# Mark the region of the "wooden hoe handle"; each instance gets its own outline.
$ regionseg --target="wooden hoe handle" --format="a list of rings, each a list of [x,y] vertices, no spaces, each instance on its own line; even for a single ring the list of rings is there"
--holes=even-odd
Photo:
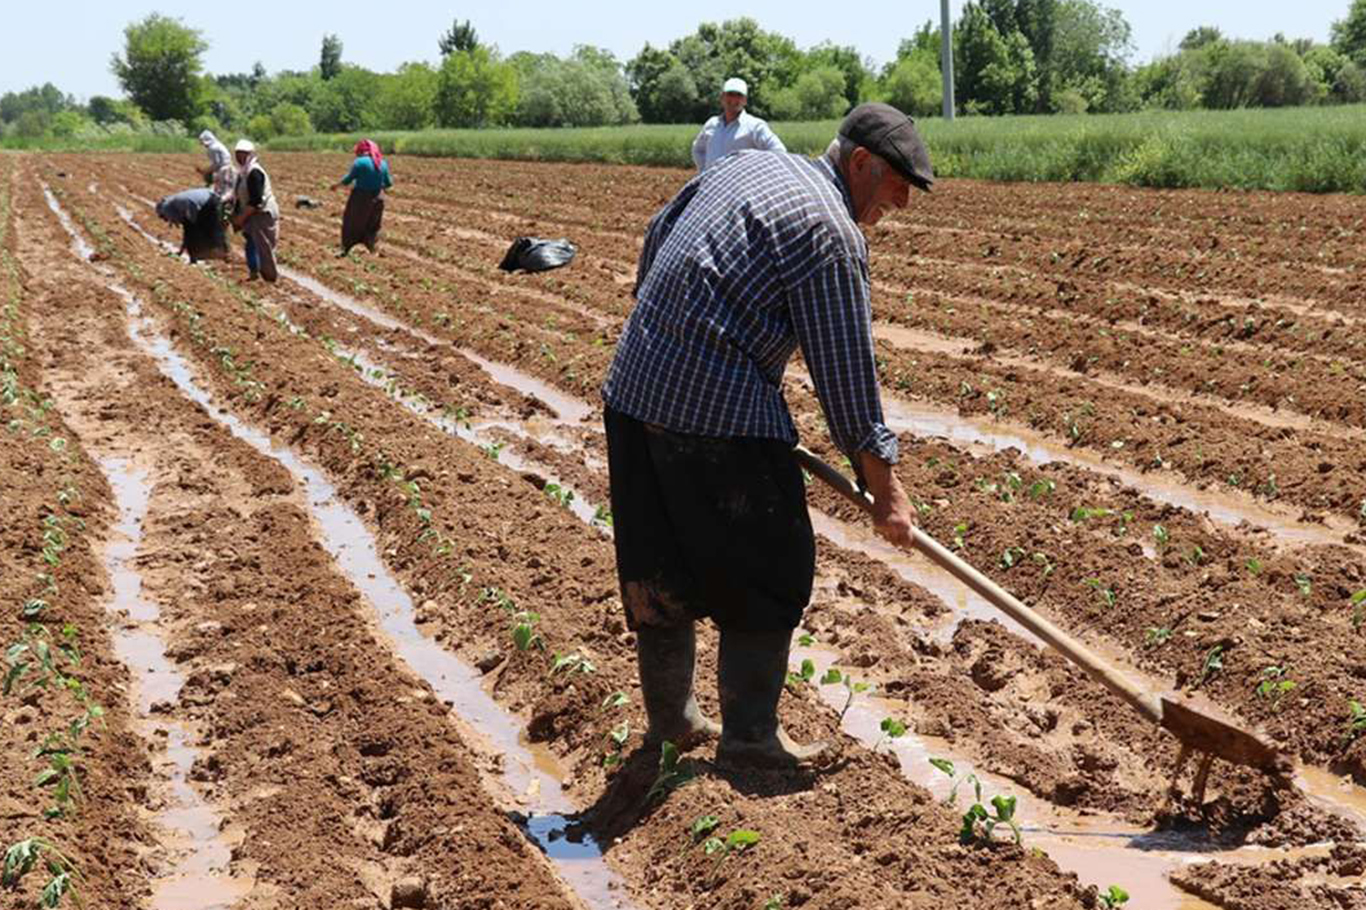
[[[1157,697],[1141,688],[1084,645],[1061,630],[918,528],[912,527],[912,543],[914,548],[1071,661],[1154,723],[1162,724],[1163,708]],[[802,446],[796,446],[795,453],[800,465],[866,512],[871,512],[873,504],[871,497],[860,489],[845,475]]]

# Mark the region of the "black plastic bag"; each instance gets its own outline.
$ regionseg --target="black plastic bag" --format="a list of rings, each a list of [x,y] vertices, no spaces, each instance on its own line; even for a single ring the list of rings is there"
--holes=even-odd
[[[511,245],[499,266],[502,270],[512,272],[520,269],[531,272],[543,271],[563,266],[571,262],[577,251],[575,246],[566,239],[551,240],[529,237],[519,237]]]

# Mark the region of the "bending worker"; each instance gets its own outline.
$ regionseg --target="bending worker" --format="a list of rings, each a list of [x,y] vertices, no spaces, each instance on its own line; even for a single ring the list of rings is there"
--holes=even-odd
[[[638,666],[649,724],[646,742],[694,743],[718,734],[717,762],[734,766],[780,767],[815,757],[823,746],[797,746],[786,738],[776,716],[786,676],[790,644],[812,591],[815,549],[801,471],[792,450],[798,436],[781,391],[786,364],[800,347],[835,444],[847,454],[874,501],[874,527],[888,541],[907,548],[913,523],[909,501],[893,472],[898,439],[884,423],[873,348],[867,242],[858,228],[908,204],[911,185],[927,191],[934,179],[927,152],[910,118],[886,104],[864,104],[848,114],[824,157],[741,152],[694,177],[650,222],[638,266],[635,307],[626,323],[603,392],[618,573],[628,626],[636,633]],[[695,620],[708,617],[719,627],[720,727],[700,713],[693,694]]]
[[[191,264],[203,259],[227,259],[229,247],[225,226],[220,214],[220,199],[210,188],[195,188],[164,197],[155,206],[156,214],[165,221],[183,227],[183,236],[180,252],[189,254]]]
[[[260,277],[273,283],[278,277],[274,252],[278,241],[279,209],[273,193],[269,177],[257,158],[254,145],[250,140],[240,139],[234,149],[238,172],[235,189],[234,227],[246,236],[246,256],[250,281]]]
[[[371,253],[375,252],[382,223],[385,204],[384,190],[393,186],[388,166],[377,143],[366,138],[358,142],[354,150],[355,159],[347,174],[332,186],[333,191],[354,182],[344,211],[341,229],[341,257],[346,256],[353,245],[363,243]]]
[[[692,154],[698,170],[702,171],[733,151],[744,149],[756,149],[785,153],[785,146],[763,119],[748,114],[744,109],[747,102],[747,84],[741,78],[729,78],[724,84],[721,96],[722,114],[712,117],[706,122],[693,143]]]

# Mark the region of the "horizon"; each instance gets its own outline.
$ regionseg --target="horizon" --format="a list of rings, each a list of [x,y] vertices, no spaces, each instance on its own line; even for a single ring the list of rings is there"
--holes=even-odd
[[[314,25],[315,8],[245,0],[233,5],[234,15],[219,27],[202,6],[185,1],[99,4],[83,0],[75,4],[82,28],[69,29],[72,11],[64,5],[22,5],[10,13],[14,33],[54,34],[53,42],[29,41],[13,46],[0,62],[0,95],[49,83],[84,103],[93,95],[124,96],[108,65],[112,56],[123,49],[123,27],[158,11],[201,31],[210,46],[204,57],[204,72],[214,75],[249,72],[258,59],[270,73],[314,67],[324,34],[336,34],[342,40],[344,62],[387,73],[408,61],[438,62],[437,38],[456,18],[469,19],[483,41],[497,46],[504,55],[519,51],[567,55],[578,43],[604,47],[625,64],[648,43],[658,48],[695,31],[700,24],[750,16],[763,28],[792,38],[803,50],[827,40],[838,45],[852,45],[878,66],[894,58],[897,44],[927,20],[939,21],[939,3],[919,0],[924,14],[906,15],[904,6],[879,1],[863,7],[867,15],[831,18],[771,0],[751,4],[744,13],[714,0],[700,0],[684,10],[655,10],[645,25],[633,20],[638,7],[615,0],[596,4],[592,21],[563,5],[536,0],[513,7],[455,13],[447,6],[423,0],[406,0],[386,6],[380,23],[362,21],[373,12],[354,0],[343,0],[329,7],[330,22]],[[1147,3],[1100,3],[1120,9],[1133,28],[1134,49],[1129,63],[1139,64],[1173,51],[1185,32],[1200,25],[1214,25],[1231,38],[1268,39],[1277,33],[1327,42],[1332,22],[1347,15],[1348,0],[1308,0],[1297,9],[1302,29],[1274,19],[1283,8],[1253,7],[1227,0],[1204,4],[1198,9],[1169,0]],[[955,0],[949,5],[956,20],[964,2]],[[59,33],[63,54],[52,53]],[[904,27],[885,24],[902,16]]]

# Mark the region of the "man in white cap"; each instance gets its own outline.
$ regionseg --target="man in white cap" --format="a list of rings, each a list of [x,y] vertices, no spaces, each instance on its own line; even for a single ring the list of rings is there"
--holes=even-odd
[[[246,236],[246,255],[250,281],[260,277],[270,283],[277,279],[275,251],[278,240],[279,208],[273,193],[269,177],[260,163],[253,143],[246,139],[240,139],[234,149],[238,172],[235,190],[235,207],[232,222],[235,228]]]
[[[698,170],[702,171],[731,152],[742,149],[753,149],[786,152],[785,146],[763,119],[748,114],[744,109],[747,102],[747,85],[743,79],[732,77],[724,82],[721,98],[723,113],[712,117],[706,122],[693,143],[692,154]]]

